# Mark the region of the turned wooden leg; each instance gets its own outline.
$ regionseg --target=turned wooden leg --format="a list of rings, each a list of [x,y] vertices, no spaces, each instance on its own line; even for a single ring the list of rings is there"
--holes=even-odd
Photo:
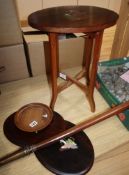
[[[100,55],[101,45],[102,43],[103,31],[99,31],[101,32],[97,32],[95,36],[95,39],[93,51],[93,56],[91,70],[90,75],[90,79],[88,87],[88,97],[92,113],[93,112],[95,111],[95,104],[93,94],[94,96],[94,90],[96,78],[97,72],[97,66]]]
[[[84,37],[85,41],[84,48],[83,60],[83,64],[82,65],[85,70],[85,74],[87,82],[87,86],[89,83],[89,71],[91,60],[92,52],[93,44],[94,32],[92,35],[91,33],[85,36]]]
[[[57,97],[58,92],[57,85],[57,81],[59,70],[59,57],[58,52],[59,54],[58,49],[58,34],[54,33],[49,33],[49,37],[50,51],[50,55],[51,71],[51,81],[52,95],[50,105],[51,108],[54,109],[54,107]]]

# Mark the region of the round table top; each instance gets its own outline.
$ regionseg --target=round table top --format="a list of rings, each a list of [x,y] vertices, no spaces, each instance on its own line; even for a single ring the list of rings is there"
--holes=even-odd
[[[29,15],[28,20],[29,25],[35,28],[44,32],[48,32],[65,33],[76,33],[83,32],[85,33],[90,32],[99,31],[114,25],[116,22],[118,18],[118,14],[113,11],[103,8],[91,6],[60,6],[58,7],[54,7],[41,10],[35,12]]]

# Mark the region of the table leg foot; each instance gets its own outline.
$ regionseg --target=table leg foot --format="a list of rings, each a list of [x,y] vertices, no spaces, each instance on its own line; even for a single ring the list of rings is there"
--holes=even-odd
[[[89,97],[89,102],[91,110],[91,112],[95,112],[95,102],[93,97]]]
[[[57,97],[57,95],[54,95],[51,100],[50,105],[50,107],[53,111],[54,109],[55,104]]]

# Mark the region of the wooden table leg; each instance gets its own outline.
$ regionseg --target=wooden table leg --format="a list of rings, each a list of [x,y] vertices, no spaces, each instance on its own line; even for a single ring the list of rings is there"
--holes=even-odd
[[[83,63],[82,66],[84,70],[85,68],[85,74],[87,82],[87,86],[89,83],[89,70],[91,62],[92,50],[93,46],[94,32],[93,34],[89,33],[91,34],[86,34],[88,35],[84,36],[85,41],[84,48],[83,59]]]
[[[94,96],[94,90],[96,78],[97,70],[97,65],[100,55],[101,45],[102,43],[103,31],[99,31],[101,32],[97,32],[95,36],[95,41],[93,51],[93,58],[92,62],[90,75],[90,79],[88,87],[88,99],[90,104],[91,110],[93,113],[95,110],[95,104],[93,94]]]
[[[54,33],[49,33],[49,39],[50,49],[51,69],[51,81],[52,95],[50,105],[51,108],[54,109],[54,107],[57,97],[58,92],[57,85],[57,81],[59,70],[59,59],[58,44],[58,34]]]
[[[86,95],[88,99],[90,104],[91,110],[93,113],[95,110],[95,104],[93,94],[94,96],[94,90],[96,77],[97,71],[97,64],[99,59],[101,46],[102,42],[103,31],[100,31],[95,34],[89,35],[89,37],[85,39],[84,60],[83,58],[83,69],[85,66],[86,73],[85,77],[86,76],[88,88],[88,92],[86,92]],[[50,106],[53,110],[57,98],[58,92],[59,91],[58,88],[57,80],[59,72],[59,61],[58,38],[58,34],[54,33],[50,33],[49,36],[50,47],[51,59],[51,80],[52,92],[52,96],[50,104]],[[90,75],[89,76],[90,62],[91,64],[92,46],[93,48],[93,54],[91,69]],[[95,39],[94,46],[94,48],[93,45],[93,39]],[[88,47],[87,45],[88,43]]]

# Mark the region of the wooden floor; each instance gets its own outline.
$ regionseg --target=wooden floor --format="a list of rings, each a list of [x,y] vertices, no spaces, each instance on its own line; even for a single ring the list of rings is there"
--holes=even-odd
[[[92,142],[94,147],[96,160],[93,167],[89,173],[89,175],[125,175],[129,174],[129,166],[127,166],[129,162],[129,133],[121,123],[117,117],[113,117],[91,127],[85,130]],[[6,138],[3,133],[3,124],[7,117],[14,112],[24,105],[33,102],[40,102],[49,105],[50,99],[50,90],[47,82],[45,77],[40,76],[38,77],[30,78],[23,80],[13,82],[4,84],[3,83],[0,87],[2,93],[0,97],[0,123],[1,127],[0,132],[0,156],[2,156],[17,149],[17,146],[9,142]],[[76,124],[81,121],[92,117],[104,111],[108,108],[107,104],[101,96],[95,89],[95,93],[96,111],[93,115],[90,111],[89,105],[86,99],[84,94],[74,85],[73,85],[67,89],[60,94],[57,99],[55,107],[55,111],[61,114],[65,119],[70,121]],[[53,174],[45,169],[37,160],[33,154],[30,155],[16,161],[5,166],[0,169],[0,175],[32,175],[39,174],[48,175]],[[72,75],[80,68],[72,68],[74,69],[66,70],[66,72]]]
[[[129,175],[129,133],[116,116],[113,117],[91,127],[85,130],[85,131],[91,140],[94,147],[95,153],[95,162],[91,170],[88,174],[91,175]],[[49,105],[50,99],[50,89],[45,76],[40,76],[26,79],[3,84],[0,85],[1,94],[0,97],[0,156],[4,156],[4,155],[13,151],[17,149],[18,147],[8,141],[3,132],[3,125],[8,116],[17,110],[24,105],[33,102],[40,102]],[[55,111],[61,114],[65,119],[70,121],[76,124],[77,123],[86,119],[88,119],[104,111],[109,107],[105,101],[101,96],[96,89],[94,94],[96,105],[96,112],[91,114],[89,106],[84,94],[74,85],[73,85],[67,89],[60,94],[57,99],[55,107]],[[52,175],[52,173],[44,168],[37,160],[34,154],[30,154],[32,155],[27,156],[9,164],[4,166],[0,169],[0,175],[48,175]],[[105,59],[109,58],[110,52],[113,39],[114,28],[110,28],[105,31],[104,36],[101,55],[101,59]],[[78,67],[65,71],[70,74],[73,75],[81,68]]]

